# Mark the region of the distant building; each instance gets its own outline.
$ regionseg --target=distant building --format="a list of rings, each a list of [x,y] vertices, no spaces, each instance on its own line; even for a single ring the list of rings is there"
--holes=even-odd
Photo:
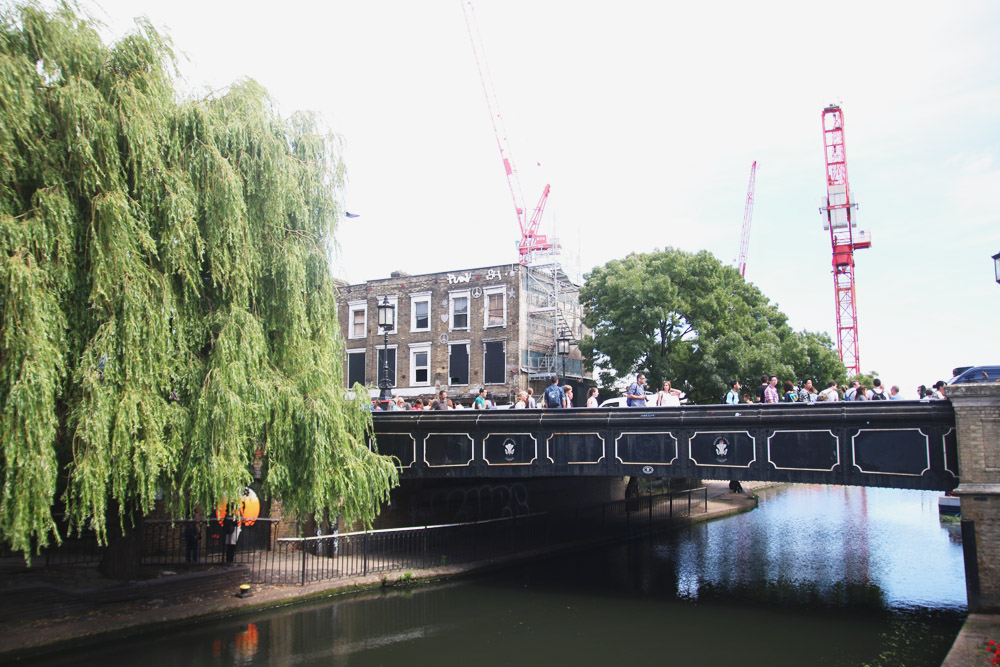
[[[515,401],[517,392],[532,385],[538,397],[554,373],[582,390],[575,391],[577,404],[582,405],[586,387],[594,384],[592,376],[586,374],[577,344],[586,332],[581,321],[582,310],[578,298],[579,285],[574,285],[558,265],[530,267],[514,264],[412,276],[395,270],[389,277],[355,285],[340,284],[337,311],[346,343],[345,378],[348,388],[357,382],[372,388],[378,386],[384,355],[388,355],[389,375],[395,396],[429,398],[444,388],[452,398],[469,405],[482,386],[492,393],[499,404]],[[396,328],[388,333],[388,350],[384,349],[384,336],[378,327],[377,304],[385,298],[396,307]],[[569,355],[557,355],[557,339],[568,341]]]

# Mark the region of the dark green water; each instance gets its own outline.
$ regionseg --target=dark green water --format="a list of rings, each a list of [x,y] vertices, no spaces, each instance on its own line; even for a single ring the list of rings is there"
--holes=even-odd
[[[293,608],[161,636],[127,640],[51,658],[40,664],[163,665],[601,665],[629,662],[644,665],[804,665],[937,667],[945,656],[966,615],[963,564],[957,524],[939,520],[935,493],[814,486],[760,492],[761,506],[755,511],[652,539],[536,562],[500,573],[453,583]]]

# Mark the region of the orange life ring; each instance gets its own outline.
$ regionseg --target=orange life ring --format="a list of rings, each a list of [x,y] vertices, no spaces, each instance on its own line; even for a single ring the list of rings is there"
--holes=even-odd
[[[234,517],[238,525],[247,526],[253,525],[259,516],[260,508],[260,503],[256,494],[251,488],[247,487],[241,496],[239,508]],[[222,525],[227,514],[228,506],[225,500],[219,504],[216,510],[219,524]]]

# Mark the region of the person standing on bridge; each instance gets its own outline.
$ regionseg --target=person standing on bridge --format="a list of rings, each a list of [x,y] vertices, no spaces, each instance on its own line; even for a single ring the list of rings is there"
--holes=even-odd
[[[586,407],[591,408],[595,408],[599,407],[598,394],[600,393],[596,387],[592,387],[588,389],[588,393]]]
[[[488,406],[486,398],[487,393],[485,388],[481,388],[475,400],[473,405],[474,409],[479,410],[485,410]]]
[[[670,381],[663,381],[662,388],[657,394],[656,405],[662,407],[680,407],[680,399],[681,391],[673,388]]]
[[[771,375],[768,380],[764,393],[763,402],[766,403],[773,403],[775,404],[779,402],[779,396],[777,388],[778,380],[777,375]]]
[[[553,376],[551,382],[544,392],[542,400],[543,407],[548,408],[563,408],[565,401],[565,394],[563,390],[559,385],[558,376]]]
[[[730,389],[725,396],[724,403],[730,405],[738,405],[740,402],[740,394],[739,394],[741,387],[738,380],[732,380],[730,383]]]
[[[441,390],[438,395],[438,398],[433,401],[431,405],[431,410],[448,410],[449,408],[447,394],[446,390]]]
[[[646,407],[646,403],[645,386],[646,378],[644,374],[640,373],[637,377],[636,381],[631,384],[628,390],[627,399],[627,405],[630,407]]]
[[[761,380],[756,392],[756,402],[761,403],[765,403],[764,397],[768,383],[768,376],[762,374]]]
[[[828,401],[839,401],[840,397],[837,389],[837,385],[836,381],[832,381],[828,383],[828,384],[826,389],[822,392],[820,392],[821,396],[824,396],[823,400]]]

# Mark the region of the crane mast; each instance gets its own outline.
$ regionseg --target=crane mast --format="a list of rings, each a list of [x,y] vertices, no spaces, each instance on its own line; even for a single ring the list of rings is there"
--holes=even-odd
[[[840,356],[850,375],[860,374],[859,346],[857,316],[855,300],[854,251],[870,247],[871,240],[867,232],[860,230],[855,233],[857,204],[853,200],[849,184],[847,171],[843,113],[839,105],[829,105],[822,111],[822,119],[826,170],[827,192],[824,205],[819,208],[824,217],[824,228],[830,232],[837,325],[837,339]]]
[[[542,215],[550,192],[550,185],[546,184],[530,218],[527,215],[524,204],[524,198],[496,94],[485,55],[485,51],[476,21],[472,3],[467,1],[462,5],[476,64],[508,183],[521,234],[518,246],[520,264],[530,264],[535,252],[552,249],[553,245],[548,240],[546,236],[538,233]]]
[[[741,237],[738,257],[737,262],[737,268],[741,276],[745,278],[746,262],[754,201],[755,187],[755,175],[757,163],[755,160],[751,167]]]

